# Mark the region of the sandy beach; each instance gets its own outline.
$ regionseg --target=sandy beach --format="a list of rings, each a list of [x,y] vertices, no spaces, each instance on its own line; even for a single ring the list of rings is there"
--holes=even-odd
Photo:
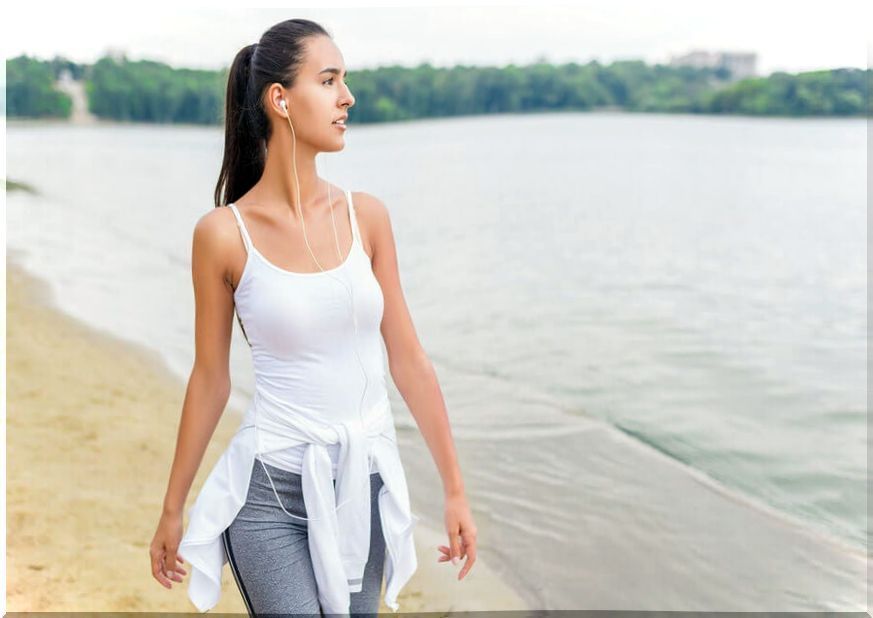
[[[43,282],[26,274],[7,255],[7,611],[100,611],[197,611],[187,598],[188,577],[169,591],[151,577],[148,550],[158,519],[172,459],[185,386],[156,353],[127,343],[69,317],[55,307]],[[400,613],[526,609],[520,597],[497,578],[481,557],[463,582],[455,578],[460,567],[437,562],[437,544],[445,544],[445,534],[419,524],[416,530],[419,569],[400,595]],[[204,480],[238,425],[239,416],[228,408],[217,427],[188,498],[186,514]],[[222,599],[212,612],[246,613],[229,568],[224,566]],[[392,614],[383,602],[381,611]]]

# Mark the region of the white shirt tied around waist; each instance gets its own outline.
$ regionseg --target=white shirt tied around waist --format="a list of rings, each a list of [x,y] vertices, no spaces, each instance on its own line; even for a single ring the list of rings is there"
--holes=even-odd
[[[411,513],[407,484],[399,455],[390,404],[387,399],[357,415],[330,424],[311,420],[300,414],[289,413],[288,405],[258,388],[239,428],[205,482],[189,514],[189,524],[177,553],[192,566],[188,590],[189,598],[201,612],[210,610],[220,599],[222,569],[227,560],[221,536],[245,503],[255,458],[259,454],[307,443],[302,465],[302,487],[307,516],[308,539],[322,612],[333,614],[349,614],[351,592],[360,592],[370,544],[370,459],[385,482],[378,495],[381,523],[387,549],[385,603],[395,612],[399,609],[396,596],[418,567],[412,531],[419,518]],[[341,449],[334,489],[332,464],[327,446],[338,443]]]

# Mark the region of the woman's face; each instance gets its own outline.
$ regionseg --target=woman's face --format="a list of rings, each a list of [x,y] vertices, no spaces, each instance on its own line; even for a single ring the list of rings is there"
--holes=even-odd
[[[342,55],[330,37],[322,35],[308,38],[305,43],[304,60],[299,69],[294,85],[287,90],[277,83],[270,87],[269,103],[272,111],[277,114],[276,121],[287,125],[288,121],[285,117],[280,102],[284,96],[288,106],[288,113],[298,145],[302,142],[308,143],[314,150],[331,152],[340,150],[345,146],[344,134],[346,129],[334,123],[337,119],[345,116],[355,100],[345,82],[346,73]]]

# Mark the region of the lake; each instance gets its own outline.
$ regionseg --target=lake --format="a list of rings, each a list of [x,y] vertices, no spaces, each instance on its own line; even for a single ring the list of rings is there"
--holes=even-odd
[[[746,611],[853,610],[866,607],[866,120],[778,119],[603,112],[484,116],[359,126],[350,119],[345,151],[319,155],[320,173],[342,187],[374,194],[391,212],[404,291],[418,333],[440,378],[479,535],[480,553],[537,608]],[[224,140],[220,128],[110,124],[88,126],[7,122],[7,177],[33,184],[41,194],[7,193],[7,253],[49,282],[62,309],[100,328],[159,351],[183,380],[193,363],[194,306],[189,263],[194,222],[211,207]],[[442,530],[442,490],[436,468],[400,394],[388,380],[414,512]],[[254,388],[249,349],[234,321],[232,406],[244,407]]]

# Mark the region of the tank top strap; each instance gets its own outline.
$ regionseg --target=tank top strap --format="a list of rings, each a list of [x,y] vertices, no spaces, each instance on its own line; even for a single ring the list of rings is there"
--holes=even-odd
[[[232,210],[237,221],[238,226],[246,248],[247,252],[251,250],[252,242],[242,218],[235,204],[233,203],[227,204]]]
[[[361,241],[360,232],[358,226],[357,218],[350,190],[346,190],[346,195],[349,209],[350,217],[352,228],[353,237],[360,245]]]

